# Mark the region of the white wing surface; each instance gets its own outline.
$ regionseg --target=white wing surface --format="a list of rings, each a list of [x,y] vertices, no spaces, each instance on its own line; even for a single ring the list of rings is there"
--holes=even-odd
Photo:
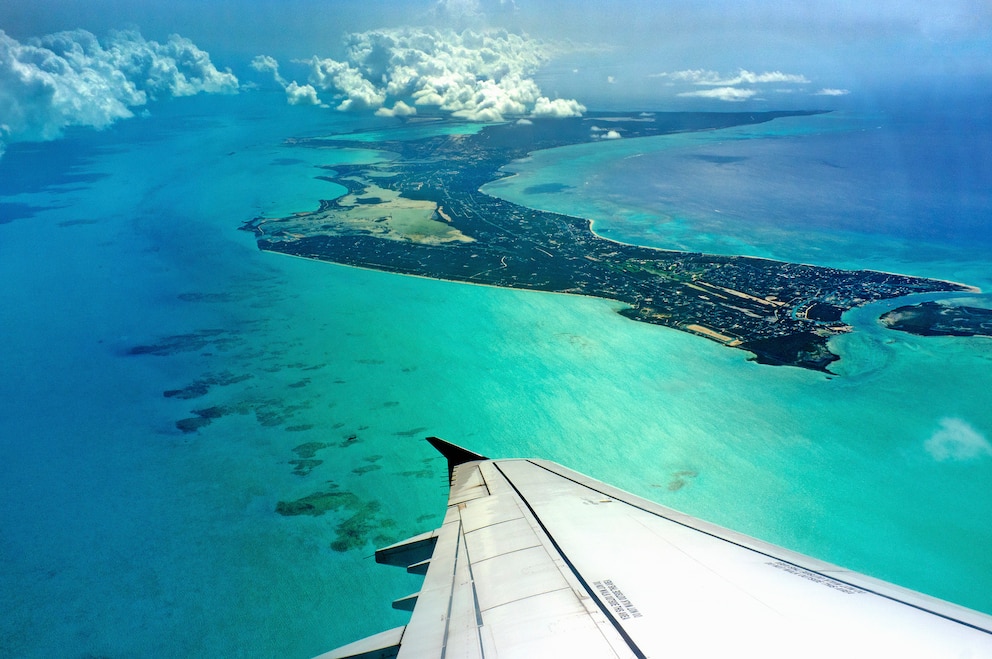
[[[421,592],[395,601],[394,607],[413,611],[409,624],[322,655],[320,659],[455,657],[705,657],[760,656],[766,659],[808,657],[992,658],[992,617],[804,556],[702,521],[632,495],[551,462],[540,460],[491,460],[433,437],[429,439],[448,459],[451,484],[447,513],[440,529],[376,551],[376,562],[398,565],[426,577]]]

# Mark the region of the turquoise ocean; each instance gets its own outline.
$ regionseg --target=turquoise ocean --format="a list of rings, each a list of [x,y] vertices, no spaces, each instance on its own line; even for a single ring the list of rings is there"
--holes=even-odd
[[[78,130],[53,143],[12,145],[0,161],[0,374],[0,599],[0,657],[307,657],[406,621],[389,603],[418,589],[420,578],[373,563],[373,548],[436,527],[446,503],[445,464],[421,438],[435,434],[489,456],[545,457],[669,506],[778,544],[986,612],[992,611],[992,338],[919,338],[885,329],[875,319],[898,300],[849,313],[856,331],[837,340],[836,375],[757,365],[746,354],[691,335],[623,319],[611,301],[451,283],[337,266],[257,251],[252,234],[236,230],[246,219],[310,210],[344,190],[318,178],[329,166],[384,157],[373,150],[305,149],[285,139],[394,127],[392,121],[286,105],[280,93],[177,99],[102,132]],[[960,281],[992,292],[990,198],[989,124],[969,126],[970,139],[943,115],[835,112],[728,130],[583,145],[535,154],[486,190],[520,203],[591,218],[600,234],[624,242],[900,272]],[[323,515],[280,515],[306,496],[324,502]],[[992,307],[992,296],[957,294],[970,305]]]

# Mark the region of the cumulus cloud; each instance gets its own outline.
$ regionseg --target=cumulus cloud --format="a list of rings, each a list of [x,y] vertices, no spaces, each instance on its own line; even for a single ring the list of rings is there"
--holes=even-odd
[[[648,77],[664,79],[669,86],[707,87],[712,89],[685,91],[676,94],[681,97],[707,98],[730,102],[741,102],[753,97],[759,92],[752,86],[773,84],[780,85],[787,84],[804,85],[812,83],[804,74],[786,73],[778,70],[761,72],[755,72],[740,68],[735,74],[727,74],[705,69],[687,69],[679,71],[652,74]],[[775,93],[792,93],[793,89],[775,88]],[[746,84],[752,87],[741,87]]]
[[[416,108],[407,104],[401,100],[398,100],[392,108],[381,107],[374,113],[378,116],[395,117],[402,117],[416,115],[417,111]]]
[[[939,461],[963,461],[992,456],[992,444],[980,433],[964,420],[957,418],[945,418],[940,421],[940,427],[924,444],[926,451],[934,458]]]
[[[757,92],[752,89],[733,87],[718,87],[718,88],[678,93],[678,97],[695,97],[713,99],[729,102],[741,102],[749,99],[754,96]]]
[[[546,97],[540,97],[537,100],[532,111],[532,116],[540,118],[553,118],[580,117],[586,111],[586,107],[577,101],[572,99],[556,99],[552,100]]]
[[[309,80],[312,85],[327,90],[337,89],[343,92],[344,98],[338,106],[338,110],[374,109],[382,106],[386,99],[386,93],[369,80],[365,78],[363,72],[347,63],[339,62],[329,58],[322,59],[315,56],[310,60],[311,72]]]
[[[314,87],[308,84],[300,86],[294,81],[285,86],[287,101],[290,105],[320,105],[321,102]]]
[[[718,87],[725,86],[733,86],[743,84],[786,83],[807,84],[811,82],[802,74],[787,74],[780,71],[757,73],[742,69],[735,75],[727,77],[713,71],[701,70],[688,70],[676,72],[669,74],[659,74],[663,77],[667,76],[673,79],[690,82],[693,84]]]
[[[285,88],[288,83],[279,73],[279,65],[276,59],[267,55],[258,55],[251,62],[252,68],[260,72],[271,72],[276,82]]]
[[[815,93],[815,95],[822,96],[842,96],[847,95],[850,93],[848,89],[823,88]]]
[[[619,139],[622,137],[621,133],[614,129],[604,128],[593,124],[590,129],[593,138],[600,139]]]
[[[229,70],[221,71],[214,66],[208,54],[188,39],[173,34],[165,43],[145,40],[137,31],[113,32],[103,42],[85,30],[61,32],[21,43],[0,30],[0,154],[4,144],[14,141],[50,140],[58,138],[67,126],[106,127],[118,120],[134,116],[133,108],[144,106],[151,100],[168,97],[221,92],[232,93],[238,91],[238,80]]]
[[[345,62],[316,56],[304,62],[309,68],[308,84],[325,97],[336,96],[338,110],[373,110],[384,116],[405,116],[420,108],[433,108],[473,121],[499,122],[515,116],[554,117],[580,117],[586,108],[573,99],[551,99],[543,95],[533,76],[550,57],[550,49],[541,42],[502,30],[483,30],[385,29],[347,35]],[[279,71],[267,61],[256,59],[264,70]]]

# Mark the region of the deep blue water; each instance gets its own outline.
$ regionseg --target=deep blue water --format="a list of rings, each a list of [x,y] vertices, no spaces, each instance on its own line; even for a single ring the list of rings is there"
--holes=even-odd
[[[420,438],[432,433],[493,456],[532,455],[552,459],[639,494],[747,533],[973,607],[992,612],[992,470],[991,339],[918,338],[885,330],[875,322],[881,307],[851,313],[857,331],[839,341],[839,376],[755,365],[744,354],[686,334],[625,320],[612,302],[448,283],[348,268],[262,253],[238,226],[250,217],[307,210],[341,190],[317,178],[320,166],[377,158],[373,151],[303,149],[283,143],[286,137],[389,128],[389,121],[284,105],[279,94],[182,99],[103,132],[77,131],[58,143],[12,146],[0,164],[0,255],[3,297],[0,464],[0,597],[11,604],[0,625],[0,656],[309,656],[405,621],[388,603],[418,589],[418,578],[373,563],[373,547],[440,524],[446,497],[444,464]],[[494,189],[519,201],[594,218],[599,232],[626,241],[924,274],[989,287],[989,156],[980,147],[989,126],[977,123],[967,136],[939,118],[834,114],[709,133],[579,147],[537,155]],[[338,503],[323,516],[282,516],[277,507],[318,492]],[[176,424],[190,418],[210,422],[186,434]],[[308,445],[318,463],[298,473]],[[987,306],[988,296],[961,296]]]

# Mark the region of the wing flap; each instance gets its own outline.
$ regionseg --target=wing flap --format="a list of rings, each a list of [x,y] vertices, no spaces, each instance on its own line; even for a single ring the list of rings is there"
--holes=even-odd
[[[320,655],[313,659],[391,659],[397,656],[406,627],[401,626],[363,639]]]
[[[427,561],[431,558],[437,543],[438,531],[436,530],[409,538],[393,545],[376,550],[375,559],[377,563],[407,568],[407,567]]]

